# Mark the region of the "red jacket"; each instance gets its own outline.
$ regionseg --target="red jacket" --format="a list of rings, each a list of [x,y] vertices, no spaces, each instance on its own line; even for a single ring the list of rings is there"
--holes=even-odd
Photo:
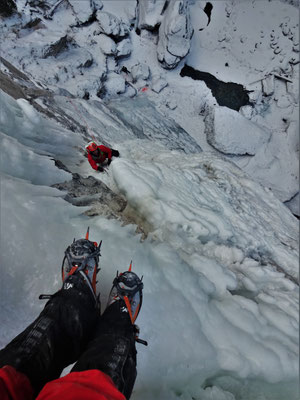
[[[114,385],[110,377],[98,370],[89,370],[80,372],[73,372],[63,377],[46,384],[35,400],[122,400],[126,400],[123,394],[118,391]],[[7,366],[0,369],[0,400],[34,400],[33,391],[29,379],[23,374],[15,370],[13,367]]]
[[[112,156],[112,152],[111,149],[103,145],[98,146],[96,147],[100,150],[100,154],[99,157],[92,156],[90,152],[88,152],[88,160],[93,169],[97,170],[98,168],[97,164],[102,164],[106,159],[111,160]]]

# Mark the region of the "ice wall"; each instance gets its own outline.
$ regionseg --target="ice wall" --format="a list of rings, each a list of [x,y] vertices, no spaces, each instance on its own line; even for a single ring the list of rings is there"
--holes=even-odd
[[[63,200],[59,191],[48,186],[51,182],[68,179],[69,174],[56,169],[51,158],[62,158],[70,169],[93,174],[78,148],[84,141],[74,133],[44,119],[24,100],[17,102],[1,93],[1,139],[5,146],[5,162],[1,162],[1,252],[0,315],[1,347],[31,322],[43,305],[36,299],[40,293],[51,293],[61,287],[60,268],[64,250],[73,239],[82,237],[87,226],[91,226],[91,239],[103,241],[99,286],[103,308],[116,270],[125,270],[132,258],[134,271],[144,276],[144,304],[138,320],[142,337],[150,342],[148,349],[138,345],[138,375],[132,399],[185,399],[199,398],[215,400],[263,398],[268,400],[297,399],[298,355],[298,321],[297,250],[298,226],[296,220],[269,191],[254,183],[233,164],[210,154],[199,153],[187,154],[180,150],[170,149],[159,140],[140,139],[130,133],[118,119],[114,119],[114,129],[123,137],[121,159],[113,161],[107,174],[97,176],[125,196],[135,212],[152,226],[147,239],[141,243],[133,225],[122,227],[121,222],[100,217],[89,218],[82,214],[87,208],[72,206]],[[99,110],[90,102],[88,110],[99,118]]]

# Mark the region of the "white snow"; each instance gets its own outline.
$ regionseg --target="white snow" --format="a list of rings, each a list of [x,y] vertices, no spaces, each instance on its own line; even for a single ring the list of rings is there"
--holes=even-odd
[[[283,202],[295,213],[299,212],[299,32],[299,10],[293,1],[212,1],[210,21],[204,11],[207,1],[170,1],[166,9],[164,0],[140,1],[135,21],[135,1],[108,1],[76,2],[75,13],[66,0],[53,11],[52,19],[46,19],[41,11],[31,15],[30,6],[23,0],[17,0],[19,13],[1,24],[1,55],[43,86],[55,91],[53,103],[88,131],[87,138],[44,118],[23,98],[17,101],[0,91],[0,156],[1,214],[0,345],[4,346],[34,319],[44,305],[37,300],[39,293],[52,293],[61,287],[60,268],[64,250],[74,238],[82,238],[88,225],[93,240],[103,240],[99,288],[103,309],[116,271],[126,270],[132,258],[134,271],[144,276],[144,304],[138,320],[142,338],[149,342],[149,348],[138,345],[138,375],[132,399],[275,400],[298,400],[299,352],[298,223]],[[74,207],[63,200],[64,193],[47,186],[71,178],[70,174],[54,167],[54,159],[59,159],[73,172],[103,180],[112,190],[125,196],[133,214],[150,232],[142,243],[134,225],[122,226],[122,222],[98,216],[90,218],[84,215],[85,207]],[[223,81],[243,84],[256,104],[243,107],[239,113],[219,106],[204,82],[178,75],[185,62],[199,71],[206,71]],[[121,158],[114,159],[107,173],[101,175],[92,170],[81,152],[92,133],[100,143],[120,149]],[[66,35],[72,38],[74,46],[56,57],[42,58],[44,50]],[[221,154],[208,143],[206,135],[208,115],[219,116],[222,123],[211,127],[211,132],[229,155]],[[97,9],[97,21],[82,27],[76,26],[79,15],[83,23],[91,9]],[[37,16],[43,20],[34,30],[20,28]],[[179,64],[172,70],[163,69],[157,58],[157,51],[168,64]],[[88,93],[91,101],[64,98],[65,90],[81,98]],[[97,93],[106,91],[105,101],[98,99]],[[254,155],[231,156],[234,152]],[[149,26],[159,30],[151,32],[144,29]],[[130,73],[119,73],[123,65]]]

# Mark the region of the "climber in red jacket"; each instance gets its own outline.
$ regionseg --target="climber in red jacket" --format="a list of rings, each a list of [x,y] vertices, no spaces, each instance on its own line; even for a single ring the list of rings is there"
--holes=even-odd
[[[112,156],[117,157],[119,157],[119,153],[118,150],[115,150],[110,148],[103,145],[99,145],[99,146],[94,142],[90,142],[86,147],[87,152],[88,160],[93,169],[97,170],[101,172],[104,170],[102,165],[110,165],[112,158]]]
[[[38,318],[4,348],[0,352],[0,400],[125,400],[130,398],[136,377],[136,344],[138,329],[134,323],[141,308],[143,283],[131,269],[115,277],[105,312],[100,317],[99,298],[95,293],[100,251],[100,245],[88,240],[88,232],[86,238],[75,241],[66,249],[62,267],[63,288],[52,295],[43,295],[39,297],[50,298]],[[64,368],[77,360],[70,373],[59,379]]]

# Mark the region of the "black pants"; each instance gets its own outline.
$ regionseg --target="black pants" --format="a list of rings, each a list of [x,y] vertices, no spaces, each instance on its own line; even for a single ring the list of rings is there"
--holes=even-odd
[[[62,289],[52,296],[38,318],[4,348],[0,352],[0,366],[9,365],[26,375],[29,379],[37,395],[44,385],[48,382],[59,377],[64,368],[78,360],[71,371],[82,371],[92,369],[98,369],[110,376],[118,389],[129,399],[132,391],[136,376],[136,356],[134,328],[127,313],[120,313],[119,302],[115,302],[105,310],[104,314],[100,316],[93,297],[85,282],[83,282],[81,276],[71,276],[73,285],[69,290]]]

